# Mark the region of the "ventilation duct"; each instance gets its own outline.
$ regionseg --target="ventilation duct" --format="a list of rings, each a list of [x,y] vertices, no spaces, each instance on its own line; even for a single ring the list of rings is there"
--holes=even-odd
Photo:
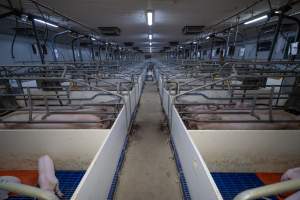
[[[193,35],[200,34],[202,31],[204,27],[205,26],[186,26],[184,27],[183,27],[182,31],[184,35]]]
[[[171,41],[169,42],[170,46],[175,46],[179,45],[179,42],[177,41]]]
[[[132,47],[134,44],[134,42],[124,42],[124,45],[127,47]]]
[[[102,35],[109,36],[120,36],[121,32],[121,29],[117,27],[98,27],[98,28],[100,31]]]

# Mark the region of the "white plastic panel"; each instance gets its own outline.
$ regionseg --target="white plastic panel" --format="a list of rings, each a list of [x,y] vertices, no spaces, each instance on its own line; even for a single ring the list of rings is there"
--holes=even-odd
[[[127,134],[127,126],[125,117],[126,117],[125,109],[123,108],[112,128],[107,139],[98,151],[91,165],[88,169],[80,184],[77,189],[73,195],[72,200],[103,200],[107,198],[112,182],[122,148]]]
[[[97,151],[108,135],[109,130],[100,130],[88,129],[84,130],[80,129],[53,129],[49,130],[45,129],[24,130],[20,129],[21,130],[0,130],[0,170],[33,170],[37,169],[37,162],[39,157],[46,154],[50,156],[54,161],[56,169],[61,170],[83,170],[87,169],[94,157]]]
[[[219,200],[223,199],[217,187],[214,182],[212,177],[201,155],[196,147],[193,143],[191,138],[189,135],[187,130],[174,106],[171,105],[171,98],[166,90],[162,87],[162,81],[160,77],[158,77],[159,87],[160,93],[162,98],[162,102],[164,110],[169,119],[169,122],[171,126],[171,132],[174,143],[179,157],[188,186],[190,194],[193,199],[200,199]]]
[[[73,195],[72,200],[102,200],[107,199],[108,195],[113,179],[122,149],[126,138],[127,132],[127,127],[132,113],[127,116],[130,116],[126,122],[126,111],[124,106],[113,126],[106,141],[101,147],[97,153],[93,161],[82,180],[77,189]],[[136,106],[140,97],[142,89],[143,81],[141,76],[138,81],[140,82],[139,87],[136,85],[134,90],[131,93],[131,97],[135,96],[134,92],[137,92],[137,101],[133,100],[131,103],[133,111]],[[129,109],[129,103],[127,100],[127,105]]]
[[[210,171],[221,172],[283,172],[287,169],[300,166],[300,147],[299,143],[300,139],[300,130],[193,130],[189,132],[194,142],[204,158],[210,170]]]
[[[220,200],[222,200],[221,194],[216,186],[210,173],[200,153],[194,144],[179,115],[173,105],[172,122],[172,127],[171,131],[173,140],[177,150],[178,154],[183,170],[189,189],[190,194],[193,200],[194,199]]]

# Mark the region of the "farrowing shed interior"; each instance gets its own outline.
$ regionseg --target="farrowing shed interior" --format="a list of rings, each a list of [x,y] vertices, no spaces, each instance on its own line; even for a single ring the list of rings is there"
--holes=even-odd
[[[222,200],[272,199],[300,200],[300,44],[300,3],[296,0],[213,0],[168,0],[162,1],[146,0],[76,1],[66,0],[0,0],[0,200],[41,199],[45,200],[154,199],[162,200],[187,199]]]

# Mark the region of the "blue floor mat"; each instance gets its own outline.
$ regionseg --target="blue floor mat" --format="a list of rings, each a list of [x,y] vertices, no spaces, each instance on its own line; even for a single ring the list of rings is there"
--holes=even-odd
[[[255,173],[211,173],[214,180],[224,200],[232,200],[236,195],[245,190],[252,188],[263,186],[264,184],[256,175]],[[268,197],[273,200],[277,200],[277,198],[273,197]]]
[[[56,174],[57,178],[59,179],[60,187],[61,190],[64,195],[64,198],[61,200],[69,200],[73,194],[78,185],[85,173],[85,171],[57,171]],[[11,197],[7,200],[33,200],[33,198],[23,197],[19,196],[21,197]]]

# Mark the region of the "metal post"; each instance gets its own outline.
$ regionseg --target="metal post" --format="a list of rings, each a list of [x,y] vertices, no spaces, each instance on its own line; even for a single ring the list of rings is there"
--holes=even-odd
[[[31,88],[27,88],[28,101],[29,107],[29,121],[31,122],[33,118],[32,115],[33,110],[32,105],[33,107],[32,102],[31,94],[30,89]]]

